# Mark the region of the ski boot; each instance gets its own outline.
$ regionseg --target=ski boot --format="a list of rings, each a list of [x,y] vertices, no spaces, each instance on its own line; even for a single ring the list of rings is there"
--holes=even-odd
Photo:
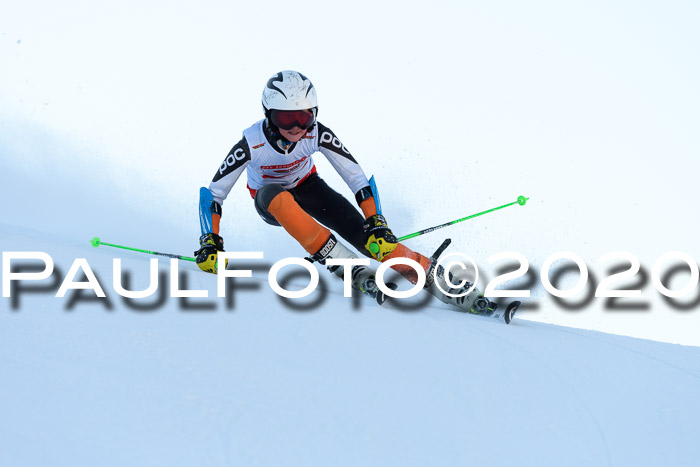
[[[510,324],[521,303],[520,301],[514,301],[509,303],[504,309],[500,309],[498,304],[484,297],[482,293],[475,287],[470,293],[456,297],[449,297],[441,291],[433,284],[432,288],[428,291],[442,301],[456,306],[462,311],[484,316],[488,316],[495,319],[505,321],[506,324]],[[462,287],[456,288],[450,287],[444,276],[444,270],[440,266],[438,269],[436,282],[446,291],[452,294],[461,295],[472,287],[473,283],[467,282]],[[450,283],[460,282],[450,274]]]
[[[449,281],[445,279],[445,269],[441,266],[437,266],[437,259],[452,241],[447,238],[431,257],[431,265],[426,272],[426,283],[425,287],[428,292],[443,302],[457,307],[460,311],[475,314],[489,316],[493,314],[498,305],[484,297],[478,288],[474,287],[472,291],[467,294],[466,291],[473,287],[473,283],[466,281],[465,284],[459,287],[453,287],[450,283],[454,284],[455,280],[450,272]],[[447,296],[446,292],[452,294]]]
[[[497,309],[497,304],[485,298],[479,289],[475,287],[468,293],[464,293],[468,290],[473,287],[473,283],[467,281],[463,286],[456,288],[451,286],[446,279],[444,270],[440,265],[434,278],[427,287],[428,292],[443,302],[449,304],[456,306],[460,311],[467,312],[474,314],[490,316]],[[454,278],[450,276],[450,282],[454,283]],[[446,295],[445,291],[450,294],[455,296]]]
[[[374,271],[369,266],[356,265],[352,267],[351,276],[351,284],[353,289],[375,298],[380,305],[384,302],[386,298],[385,294],[380,291],[376,283]],[[332,233],[330,237],[324,246],[315,254],[308,258],[311,262],[318,262],[324,265],[326,260],[330,258],[335,259],[347,259],[358,258],[358,256],[343,244],[337,240]],[[344,280],[344,266],[337,265],[327,266],[328,270],[342,280]],[[395,288],[395,284],[387,284],[388,287]]]

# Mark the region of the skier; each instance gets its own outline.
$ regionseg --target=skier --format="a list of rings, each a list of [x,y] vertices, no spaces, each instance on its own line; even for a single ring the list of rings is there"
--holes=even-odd
[[[324,264],[328,258],[358,258],[356,254],[334,235],[332,230],[362,254],[381,262],[392,258],[403,257],[417,261],[427,272],[426,289],[443,302],[456,305],[460,310],[480,314],[491,314],[496,305],[485,298],[476,288],[466,296],[454,297],[445,294],[436,286],[438,281],[443,290],[457,295],[472,286],[469,282],[459,289],[450,286],[445,280],[442,267],[432,280],[433,261],[398,242],[383,215],[379,214],[366,176],[357,161],[331,130],[317,120],[318,109],[316,90],[310,80],[299,72],[286,70],[278,73],[268,80],[262,94],[264,118],[243,131],[243,138],[234,145],[220,166],[208,188],[200,189],[200,218],[202,226],[200,249],[195,252],[196,262],[202,270],[213,273],[217,272],[217,251],[224,251],[224,243],[219,230],[223,202],[245,169],[247,173],[247,185],[257,211],[265,222],[274,226],[282,226],[311,255],[310,260]],[[317,172],[311,155],[317,152],[323,154],[351,189],[362,214],[345,198],[328,186]],[[352,270],[352,288],[376,298],[380,295],[373,270],[366,266],[354,266]],[[418,279],[416,271],[408,265],[394,265],[394,269],[415,285]],[[328,269],[342,279],[343,267],[333,266]]]

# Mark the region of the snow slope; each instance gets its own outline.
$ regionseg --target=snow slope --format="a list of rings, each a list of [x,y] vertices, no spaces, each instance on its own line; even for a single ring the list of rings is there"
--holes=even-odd
[[[15,299],[2,298],[0,316],[0,465],[15,466],[135,465],[206,466],[331,465],[339,466],[432,465],[518,465],[623,466],[692,465],[699,456],[700,348],[680,346],[518,320],[509,326],[489,319],[456,313],[434,300],[423,310],[410,312],[374,305],[370,299],[353,300],[342,298],[342,285],[320,274],[326,289],[302,300],[307,308],[287,305],[271,291],[265,278],[274,253],[256,267],[253,279],[236,279],[228,299],[216,299],[216,277],[198,272],[191,263],[181,263],[187,288],[208,290],[210,299],[158,299],[159,295],[141,301],[151,307],[136,309],[116,295],[112,286],[112,257],[123,257],[123,268],[132,276],[132,289],[146,288],[148,258],[134,253],[91,247],[86,239],[62,240],[43,232],[2,225],[0,239],[14,251],[44,251],[52,255],[57,268],[55,277],[35,284],[43,291],[14,290]],[[86,258],[108,297],[97,301],[91,291],[71,291],[63,300],[53,296],[74,258]],[[168,276],[168,261],[159,260],[163,279]],[[167,292],[166,280],[157,293]],[[299,276],[290,282],[305,285]]]

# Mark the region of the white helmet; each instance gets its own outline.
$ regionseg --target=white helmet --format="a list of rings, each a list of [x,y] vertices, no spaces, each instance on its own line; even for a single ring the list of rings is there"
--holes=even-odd
[[[317,112],[317,100],[316,91],[311,81],[302,74],[298,72],[289,70],[285,70],[278,73],[269,79],[263,91],[262,98],[262,103],[266,117],[270,117],[270,110],[298,110],[313,109],[315,116]]]

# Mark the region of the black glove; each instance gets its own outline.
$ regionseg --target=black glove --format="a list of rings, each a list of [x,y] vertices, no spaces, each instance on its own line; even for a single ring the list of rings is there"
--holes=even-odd
[[[398,243],[398,240],[388,227],[386,220],[381,214],[377,214],[366,219],[363,225],[365,247],[376,260],[381,261],[395,249]]]
[[[194,252],[197,265],[204,271],[216,274],[217,272],[217,260],[219,251],[224,251],[224,245],[223,240],[218,234],[210,233],[201,236],[199,240],[200,242],[200,249]],[[226,260],[226,265],[228,264],[228,260]]]

